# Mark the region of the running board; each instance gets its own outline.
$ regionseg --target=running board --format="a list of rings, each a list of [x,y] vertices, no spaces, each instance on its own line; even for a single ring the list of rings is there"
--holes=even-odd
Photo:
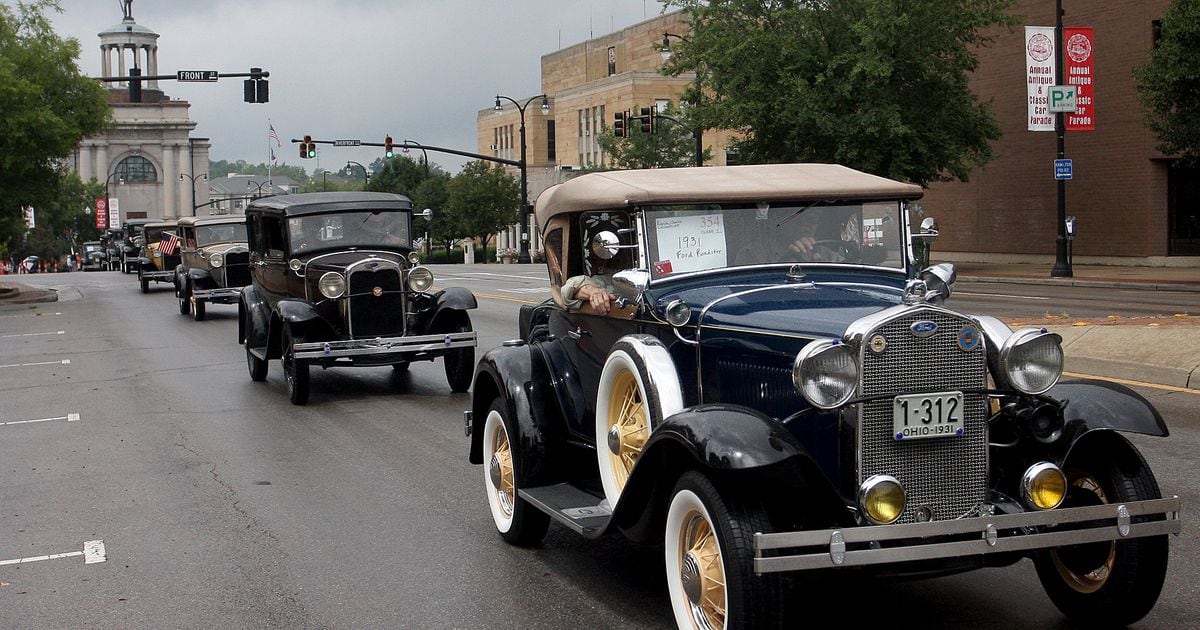
[[[588,538],[597,538],[605,532],[611,519],[611,510],[603,499],[566,483],[532,488],[519,490],[519,497],[572,530]]]

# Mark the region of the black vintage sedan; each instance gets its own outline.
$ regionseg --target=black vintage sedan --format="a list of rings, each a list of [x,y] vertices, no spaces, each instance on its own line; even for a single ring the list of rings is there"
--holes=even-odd
[[[681,629],[777,626],[805,582],[781,578],[816,571],[904,576],[941,575],[1032,559],[1048,595],[1067,617],[1096,626],[1136,622],[1154,606],[1166,574],[1168,534],[1180,532],[1179,498],[1163,498],[1149,464],[1124,433],[1167,436],[1162,418],[1145,398],[1118,384],[1078,379],[1062,380],[1063,353],[1059,336],[1040,328],[1011,329],[995,317],[960,313],[946,305],[955,275],[950,264],[916,268],[913,245],[934,238],[933,230],[914,231],[909,218],[923,189],[834,165],[774,165],[616,171],[584,175],[541,193],[535,211],[544,236],[552,300],[522,309],[517,339],[485,353],[478,364],[466,426],[495,528],[506,542],[523,545],[541,541],[551,520],[589,539],[616,531],[633,540],[662,545],[670,604]]]
[[[475,359],[476,337],[467,311],[478,306],[469,290],[452,287],[433,292],[434,273],[419,264],[419,256],[412,246],[412,203],[404,196],[385,193],[330,192],[275,196],[254,200],[246,210],[252,284],[242,291],[239,308],[239,341],[244,344],[251,380],[266,380],[269,359],[280,358],[293,404],[305,404],[309,398],[310,366],[388,366],[405,371],[411,362],[442,358],[451,391],[464,392],[470,387]]]

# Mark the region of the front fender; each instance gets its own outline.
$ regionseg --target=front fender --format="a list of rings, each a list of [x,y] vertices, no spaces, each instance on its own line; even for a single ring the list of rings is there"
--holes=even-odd
[[[1056,443],[1058,450],[1056,454],[1060,463],[1066,459],[1069,452],[1087,435],[1096,431],[1117,431],[1165,437],[1170,434],[1163,418],[1150,402],[1131,388],[1116,383],[1093,379],[1076,379],[1060,383],[1044,394],[1064,404],[1064,423],[1063,438]]]
[[[187,270],[186,275],[192,283],[201,283],[212,278],[209,270],[194,267]]]
[[[320,316],[312,304],[306,301],[291,299],[280,299],[276,305],[276,309],[281,320],[290,324],[297,325],[301,325],[314,320],[319,320]]]
[[[439,322],[444,314],[453,311],[463,311],[478,308],[476,297],[469,290],[459,287],[450,287],[431,296],[432,306],[423,312],[419,318],[418,324],[422,330],[440,330]]]
[[[239,307],[239,342],[245,342],[250,348],[265,349],[268,344],[269,325],[270,319],[269,307],[266,299],[251,285],[246,287],[242,291]]]
[[[496,347],[484,354],[478,362],[472,390],[472,419],[469,461],[473,464],[485,464],[482,450],[483,432],[490,406],[495,398],[502,400],[507,416],[516,427],[509,427],[519,487],[544,485],[555,477],[557,456],[562,452],[562,418],[552,390],[545,385],[549,380],[547,367],[533,347],[522,343]]]

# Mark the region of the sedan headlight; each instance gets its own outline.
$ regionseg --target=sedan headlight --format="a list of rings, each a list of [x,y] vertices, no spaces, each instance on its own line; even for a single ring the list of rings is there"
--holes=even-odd
[[[432,286],[434,279],[433,273],[427,268],[418,266],[411,269],[408,274],[407,283],[409,289],[416,292],[425,292]]]
[[[321,276],[318,283],[320,292],[324,297],[331,299],[340,297],[345,293],[346,287],[345,279],[340,273],[334,272],[327,272]]]
[[[224,262],[223,255],[219,253],[215,253],[211,255],[209,260],[211,267],[215,268],[219,268],[223,266]]]
[[[1026,328],[1015,331],[1004,343],[999,354],[999,364],[1003,375],[1011,386],[1021,392],[1028,394],[1041,394],[1055,385],[1062,374],[1064,359],[1060,335],[1037,328]]]
[[[418,265],[420,261],[420,257],[419,252],[413,251],[407,255],[407,259],[409,263],[414,265]]]
[[[793,380],[796,390],[812,405],[821,409],[832,409],[843,404],[852,397],[855,391],[858,377],[858,367],[850,349],[838,340],[829,339],[814,341],[805,346],[798,354],[793,366]]]

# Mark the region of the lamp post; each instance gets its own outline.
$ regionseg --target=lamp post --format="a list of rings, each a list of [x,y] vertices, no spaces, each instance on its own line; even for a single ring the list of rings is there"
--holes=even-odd
[[[1065,180],[1056,177],[1057,212],[1056,262],[1050,273],[1051,277],[1073,277],[1073,271],[1067,247],[1065,198],[1066,194]],[[1058,81],[1065,83],[1064,59],[1062,54],[1063,36],[1063,17],[1062,0],[1056,0],[1056,18],[1054,47],[1056,75]],[[1065,135],[1064,112],[1054,114],[1057,145],[1057,158],[1061,160],[1065,158]]]
[[[105,184],[105,199],[106,212],[108,212],[110,217],[111,217],[111,206],[109,188],[109,183],[115,175],[116,177],[119,171],[114,171],[106,177]],[[124,183],[124,179],[119,177],[117,182],[119,185]],[[109,220],[109,225],[111,225],[111,218]]]
[[[507,96],[497,95],[495,99],[495,110],[501,112],[504,108],[500,99],[504,99],[514,104],[518,109],[520,120],[519,132],[520,136],[520,158],[519,162],[520,176],[520,237],[521,241],[518,262],[525,264],[530,263],[528,226],[527,175],[525,111],[529,104],[538,98],[542,98],[541,107],[543,115],[548,114],[550,109],[548,98],[544,93],[527,99],[523,104]]]
[[[262,188],[265,186],[269,187],[273,186],[273,182],[269,180],[260,183],[251,180],[247,180],[247,189],[248,193],[254,192],[253,199],[259,198],[263,196],[268,196],[272,193],[268,193],[268,195],[262,195]]]
[[[423,152],[424,166],[424,176],[426,180],[429,178],[429,162],[427,153],[425,147],[418,142],[406,139],[401,145],[401,149],[404,153],[408,153],[410,147],[418,148]]]
[[[682,40],[683,36],[667,32],[663,32],[663,38],[660,50],[663,62],[666,63],[672,57],[672,51],[670,47],[670,38],[673,37]]]
[[[349,171],[351,165],[355,165],[363,170],[364,178],[364,188],[367,183],[369,179],[369,175],[367,169],[360,163],[353,161],[347,161],[347,170]]]
[[[185,179],[191,179],[192,205],[192,216],[196,216],[198,206],[196,202],[196,193],[195,184],[198,177],[205,181],[208,179],[207,173],[203,173],[198,175],[193,175],[186,173],[181,173],[179,177],[179,181],[185,181]]]

